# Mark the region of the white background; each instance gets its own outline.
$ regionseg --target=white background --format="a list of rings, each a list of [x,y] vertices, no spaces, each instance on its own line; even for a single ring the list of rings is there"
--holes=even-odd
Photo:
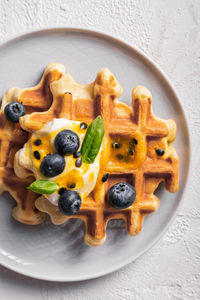
[[[140,48],[161,66],[173,82],[181,100],[189,121],[192,143],[193,160],[190,181],[177,217],[167,233],[156,246],[136,261],[115,273],[98,279],[77,283],[54,283],[35,280],[18,275],[0,266],[0,299],[49,299],[55,300],[74,299],[123,299],[139,300],[170,299],[200,299],[200,199],[199,195],[200,177],[199,167],[200,163],[200,38],[200,0],[133,0],[127,1],[79,0],[75,1],[65,0],[37,0],[33,1],[17,0],[0,0],[0,43],[15,35],[20,34],[26,31],[39,28],[60,26],[81,27],[92,29],[97,29],[123,39]]]

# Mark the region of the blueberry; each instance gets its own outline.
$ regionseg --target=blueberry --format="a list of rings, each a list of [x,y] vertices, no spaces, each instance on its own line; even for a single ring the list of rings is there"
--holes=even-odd
[[[53,177],[58,175],[63,172],[63,171],[65,167],[65,161],[63,157],[61,155],[57,154],[49,154],[45,156],[40,166],[40,170],[42,174],[46,177]]]
[[[69,155],[74,153],[78,150],[80,143],[78,135],[74,132],[70,130],[63,130],[56,136],[55,141],[55,147],[58,152],[63,155]]]
[[[68,190],[61,194],[58,202],[58,206],[61,212],[65,215],[72,215],[77,213],[81,206],[81,202],[82,202],[80,195],[75,191]]]
[[[15,123],[19,122],[19,117],[24,116],[26,114],[26,110],[22,103],[16,102],[12,102],[8,104],[7,104],[4,109],[4,112],[7,119]]]
[[[36,139],[34,142],[35,145],[38,146],[42,144],[42,143],[41,139]]]
[[[136,194],[135,190],[133,186],[127,183],[117,183],[111,187],[108,193],[108,200],[111,205],[112,206],[118,209],[123,209],[128,207],[133,204],[134,200],[135,200]]]

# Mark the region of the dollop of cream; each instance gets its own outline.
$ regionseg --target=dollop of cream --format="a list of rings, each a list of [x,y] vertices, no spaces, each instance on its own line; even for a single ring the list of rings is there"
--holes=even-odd
[[[59,189],[55,192],[49,195],[45,194],[44,196],[54,205],[58,205],[59,194],[58,190],[63,187],[69,190],[74,190],[78,192],[82,198],[82,200],[94,189],[97,179],[99,171],[99,165],[102,146],[93,164],[83,163],[79,168],[75,166],[76,159],[72,155],[64,156],[65,162],[65,168],[63,172],[57,176],[51,178],[47,178],[42,175],[40,171],[40,165],[43,159],[47,154],[52,153],[50,154],[56,153],[54,142],[56,136],[61,130],[69,129],[75,132],[79,136],[80,142],[80,146],[79,151],[87,130],[88,129],[81,129],[80,126],[81,122],[69,120],[64,118],[57,119],[55,118],[40,129],[40,130],[33,133],[29,140],[19,152],[19,164],[25,168],[32,171],[36,179],[47,179],[55,182],[59,185]],[[40,160],[36,159],[33,154],[37,150],[40,154]],[[37,146],[34,142],[38,139],[41,139],[41,144]],[[70,188],[70,185],[74,185],[75,183],[75,188]]]

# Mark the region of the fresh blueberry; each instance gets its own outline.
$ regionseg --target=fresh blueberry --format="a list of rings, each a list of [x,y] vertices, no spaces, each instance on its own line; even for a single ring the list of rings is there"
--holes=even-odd
[[[127,183],[117,183],[111,187],[108,193],[108,199],[110,204],[114,207],[118,209],[123,209],[128,207],[133,204],[134,200],[135,200],[136,194],[135,190],[133,186]]]
[[[65,215],[72,215],[77,213],[81,206],[81,202],[82,202],[80,195],[75,191],[68,190],[61,194],[58,202],[58,206],[61,212]]]
[[[42,174],[46,177],[53,177],[58,175],[63,172],[63,171],[65,167],[65,161],[63,157],[61,155],[57,154],[49,154],[45,156],[40,166],[40,170]]]
[[[55,141],[55,147],[58,152],[62,155],[69,155],[74,153],[78,150],[80,143],[78,135],[74,132],[70,130],[63,130],[56,136]]]
[[[7,119],[15,123],[19,122],[19,117],[24,116],[26,114],[26,110],[22,103],[16,102],[12,102],[8,104],[7,104],[4,109],[4,112]]]

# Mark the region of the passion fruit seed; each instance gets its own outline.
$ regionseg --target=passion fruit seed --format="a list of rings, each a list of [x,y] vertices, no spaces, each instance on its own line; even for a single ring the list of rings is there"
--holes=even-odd
[[[131,145],[134,146],[138,144],[138,142],[136,138],[133,138],[131,142]]]
[[[41,139],[37,139],[34,141],[34,145],[38,146],[42,144],[42,143]]]
[[[129,155],[134,155],[134,150],[131,148],[129,148]]]
[[[34,157],[38,160],[40,160],[40,155],[39,151],[34,151],[33,156],[34,154]]]
[[[113,148],[119,149],[120,147],[120,143],[116,142],[113,142],[112,145]]]
[[[84,122],[82,122],[80,125],[80,129],[85,129],[89,126]]]
[[[67,191],[67,189],[63,187],[59,189],[58,193],[61,195],[66,191]]]
[[[72,155],[74,156],[72,157],[77,158],[81,156],[81,153],[79,152],[77,152]]]
[[[163,149],[159,148],[160,149],[156,149],[156,153],[160,156],[164,155],[165,151]]]
[[[79,168],[80,166],[81,168],[82,162],[82,158],[80,157],[78,158],[77,158],[75,162],[75,166]]]
[[[76,184],[74,183],[72,183],[67,186],[72,189],[76,187]]]
[[[108,178],[109,174],[110,173],[105,173],[107,174],[104,174],[102,178],[102,182],[106,182]]]

